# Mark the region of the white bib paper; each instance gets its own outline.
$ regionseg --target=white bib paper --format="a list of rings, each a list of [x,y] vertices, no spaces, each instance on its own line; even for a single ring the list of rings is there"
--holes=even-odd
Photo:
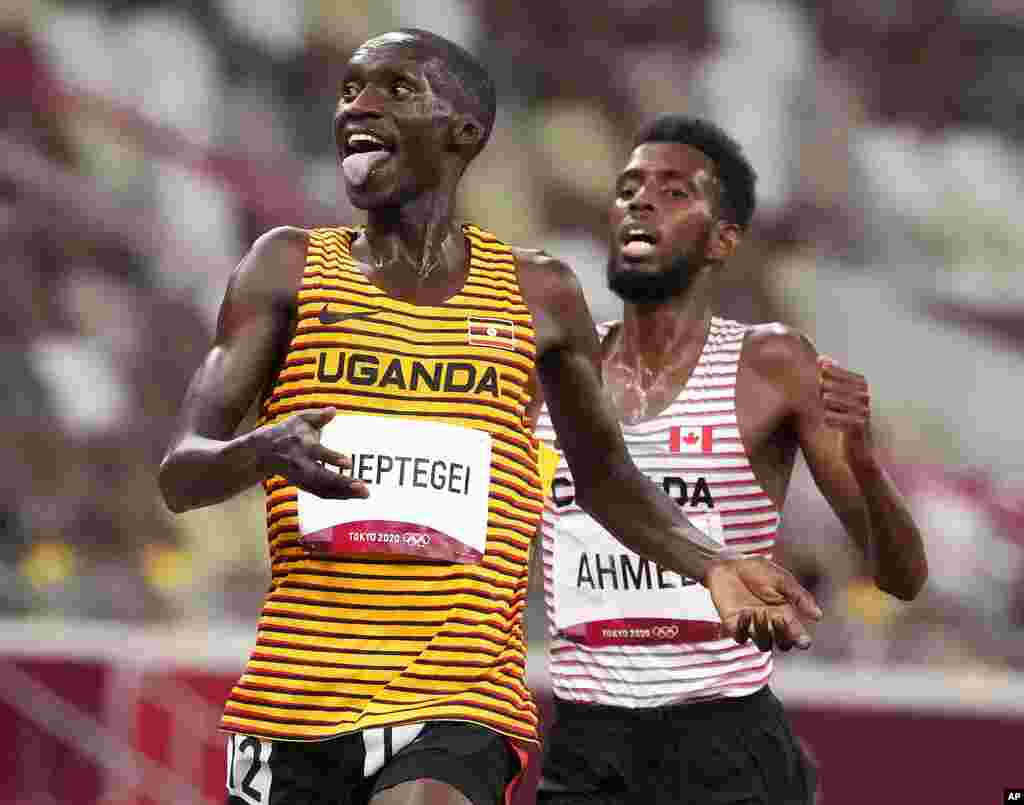
[[[702,584],[666,570],[628,550],[589,516],[577,514],[559,517],[554,540],[553,575],[554,618],[556,629],[567,639],[592,645],[641,645],[709,640],[717,638],[720,621],[709,592]],[[686,513],[688,519],[710,537],[724,546],[722,522],[719,512]]]
[[[321,429],[321,443],[352,458],[352,468],[344,473],[366,483],[371,493],[368,499],[326,500],[300,489],[298,493],[299,532],[305,545],[332,553],[383,553],[464,563],[479,563],[485,550],[490,479],[491,437],[487,432],[435,422],[374,416],[340,415]]]

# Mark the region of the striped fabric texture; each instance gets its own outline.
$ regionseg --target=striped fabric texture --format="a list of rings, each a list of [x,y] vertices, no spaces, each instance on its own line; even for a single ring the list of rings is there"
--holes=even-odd
[[[485,431],[492,437],[486,549],[480,564],[456,564],[377,555],[313,556],[299,543],[296,489],[280,476],[266,480],[267,532],[272,581],[259,621],[256,647],[225,708],[222,725],[226,730],[275,739],[316,740],[365,729],[442,719],[475,722],[517,739],[536,741],[537,712],[525,682],[525,649],[521,618],[526,603],[529,551],[543,507],[537,460],[538,447],[526,419],[535,354],[533,322],[520,294],[514,258],[506,244],[473,225],[462,227],[470,250],[470,272],[462,291],[440,305],[422,307],[397,300],[371,284],[358,269],[349,251],[358,231],[346,228],[312,230],[298,301],[298,322],[286,358],[263,402],[261,423],[274,423],[302,410],[331,406],[346,414],[430,420]]]
[[[721,515],[726,545],[752,555],[771,555],[780,519],[778,510],[754,476],[738,430],[735,399],[737,371],[747,326],[715,317],[696,367],[679,397],[656,418],[634,425],[623,424],[624,439],[640,471],[660,485],[665,477],[683,478],[689,490],[709,491],[714,510]],[[751,642],[741,647],[730,639],[678,644],[594,646],[568,640],[554,630],[553,571],[554,544],[567,519],[589,517],[575,505],[556,509],[549,496],[542,521],[545,597],[551,635],[549,662],[553,693],[562,700],[640,708],[751,694],[767,683],[772,671],[772,654],[760,652]],[[569,468],[562,457],[555,474],[561,496],[574,493]],[[554,444],[554,432],[545,408],[535,431],[546,447]],[[688,502],[683,511],[708,511],[706,493],[695,508]],[[612,323],[599,326],[602,339]],[[685,611],[672,615],[685,620]]]

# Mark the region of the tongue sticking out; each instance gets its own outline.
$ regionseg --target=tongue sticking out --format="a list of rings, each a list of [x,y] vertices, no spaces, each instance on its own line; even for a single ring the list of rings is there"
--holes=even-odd
[[[358,153],[353,153],[343,159],[342,168],[348,182],[355,187],[359,187],[365,183],[370,173],[377,164],[390,156],[390,152],[383,150]]]

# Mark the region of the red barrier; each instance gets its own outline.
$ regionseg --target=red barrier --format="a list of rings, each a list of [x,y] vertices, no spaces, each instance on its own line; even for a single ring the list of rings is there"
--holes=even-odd
[[[98,802],[102,791],[103,774],[100,765],[85,755],[67,734],[56,734],[24,711],[15,709],[7,702],[0,699],[0,756],[5,760],[0,766],[0,802],[19,805],[48,801],[66,803]],[[105,694],[111,667],[104,663],[71,663],[51,658],[3,662],[7,667],[31,678],[47,689],[54,691],[79,711],[100,719],[107,705]]]
[[[6,759],[0,777],[0,802],[18,805],[41,802],[115,805],[153,805],[164,802],[223,803],[225,765],[224,738],[217,730],[220,709],[245,655],[247,634],[224,641],[212,636],[201,641],[206,651],[195,651],[195,641],[124,633],[123,627],[98,626],[74,630],[75,640],[45,641],[10,638],[10,630],[0,629],[0,754]],[[822,784],[821,805],[917,802],[950,804],[1001,802],[1003,788],[1024,785],[1024,678],[1010,676],[975,679],[920,669],[867,669],[789,661],[780,660],[774,688],[788,709],[794,729],[817,763]],[[546,724],[550,714],[550,697],[542,672],[543,656],[531,656],[532,682]],[[515,805],[531,804],[539,766],[536,755]]]

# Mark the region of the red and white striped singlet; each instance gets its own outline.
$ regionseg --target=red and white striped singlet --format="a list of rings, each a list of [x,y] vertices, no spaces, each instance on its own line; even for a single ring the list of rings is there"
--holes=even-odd
[[[561,455],[542,519],[545,599],[551,637],[549,664],[553,693],[562,700],[638,708],[752,694],[767,683],[772,671],[772,654],[760,652],[752,643],[739,647],[732,639],[706,639],[717,632],[718,617],[705,587],[644,561],[617,542],[574,503],[573,479]],[[636,425],[623,424],[624,439],[639,469],[681,504],[692,521],[719,542],[749,554],[771,555],[780,519],[778,509],[756,480],[739,434],[735,401],[736,377],[747,325],[714,317],[698,363],[679,397],[659,416]],[[554,430],[545,408],[535,433],[548,447],[554,447]],[[603,338],[612,324],[603,324],[598,329]]]

